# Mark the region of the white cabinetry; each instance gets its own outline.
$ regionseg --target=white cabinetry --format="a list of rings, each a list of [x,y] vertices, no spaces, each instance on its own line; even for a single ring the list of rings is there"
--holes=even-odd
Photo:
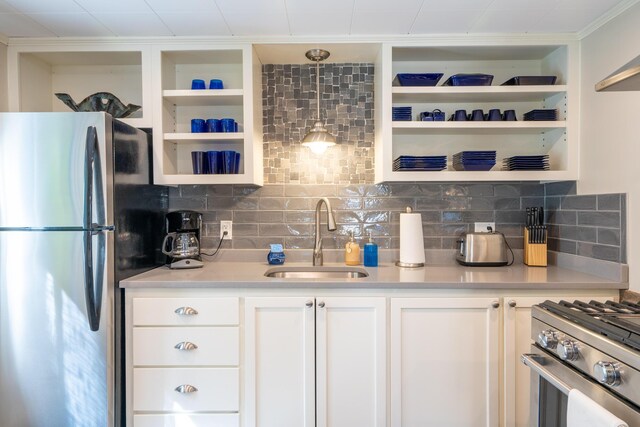
[[[494,41],[469,46],[460,44],[406,45],[384,45],[377,62],[376,95],[376,181],[442,181],[565,180],[578,178],[578,63],[577,44],[571,42],[563,43],[507,42],[501,45]],[[467,113],[480,108],[486,113],[492,108],[516,110],[518,121],[418,122],[420,112],[439,109],[445,112],[447,121],[456,109],[465,109]],[[452,166],[452,155],[465,150],[497,150],[497,163],[491,171],[455,171]],[[448,170],[433,172],[411,171],[393,171],[393,160],[402,155],[418,156],[431,155],[446,155],[448,159]],[[502,171],[502,159],[515,155],[537,155],[548,154],[550,159],[550,171]],[[445,73],[437,87],[419,87],[397,86],[393,82],[397,73],[437,73]],[[460,73],[481,73],[494,75],[492,86],[441,86],[449,76]],[[559,77],[555,86],[500,86],[513,76],[531,76],[554,75]],[[523,113],[540,108],[558,109],[558,121],[546,122],[523,122]],[[412,121],[392,121],[392,107],[412,106]]]
[[[238,427],[240,403],[240,352],[239,299],[234,297],[204,298],[191,297],[179,298],[152,297],[148,298],[133,298],[131,303],[130,344],[127,349],[128,361],[128,379],[129,424],[135,427],[146,426],[211,426]]]
[[[125,105],[130,103],[143,107],[122,121],[136,127],[152,127],[151,60],[151,46],[139,44],[115,43],[76,44],[52,43],[37,44],[16,42],[9,47],[8,54],[9,111],[18,112],[68,112],[73,111],[56,97],[54,93],[68,93],[77,104],[88,96],[98,92],[109,92],[118,97]]]
[[[499,394],[499,300],[490,298],[391,298],[390,341],[391,427],[448,426],[452,427],[481,426],[490,427],[499,425]]]
[[[246,397],[245,426],[312,427],[344,427],[357,425],[379,427],[386,426],[386,303],[383,297],[366,298],[334,297],[327,298],[301,297],[275,297],[271,298],[246,298],[245,303],[245,354],[246,372],[245,389]]]
[[[211,184],[240,183],[261,185],[263,180],[262,149],[262,136],[261,65],[251,46],[247,44],[215,47],[205,45],[191,44],[154,47],[153,62],[155,71],[153,75],[154,107],[154,163],[155,182],[162,184]],[[240,153],[239,173],[235,174],[193,174],[191,151],[218,151],[232,150]],[[191,133],[191,119],[232,118],[238,123],[238,132],[214,133]],[[223,80],[224,89],[191,90],[192,79],[203,79],[208,87],[210,79]]]

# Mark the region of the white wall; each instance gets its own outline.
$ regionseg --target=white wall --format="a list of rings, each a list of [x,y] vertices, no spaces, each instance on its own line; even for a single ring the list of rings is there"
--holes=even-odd
[[[8,110],[8,97],[7,74],[7,46],[0,41],[0,112]]]
[[[630,267],[630,289],[640,292],[640,264],[638,260],[640,253],[640,144],[640,91],[626,92],[595,92],[594,84],[640,54],[640,4],[637,4],[582,40],[581,45],[581,172],[578,184],[578,193],[583,194],[606,193],[627,193],[627,261]]]

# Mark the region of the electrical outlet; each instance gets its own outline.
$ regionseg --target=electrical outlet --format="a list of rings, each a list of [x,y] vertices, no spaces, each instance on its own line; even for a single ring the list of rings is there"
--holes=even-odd
[[[474,225],[474,231],[477,232],[488,232],[488,229],[490,226],[492,231],[496,231],[495,226],[495,222],[475,222]]]
[[[232,221],[221,221],[220,224],[220,239],[226,239],[231,240],[232,238]],[[223,234],[226,230],[227,234],[225,235]]]

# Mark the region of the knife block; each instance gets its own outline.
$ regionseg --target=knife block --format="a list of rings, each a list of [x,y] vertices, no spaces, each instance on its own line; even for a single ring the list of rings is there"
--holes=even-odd
[[[524,231],[524,249],[523,260],[525,265],[532,266],[547,266],[547,230],[544,231],[544,239],[545,243],[529,243],[529,231],[525,226]]]

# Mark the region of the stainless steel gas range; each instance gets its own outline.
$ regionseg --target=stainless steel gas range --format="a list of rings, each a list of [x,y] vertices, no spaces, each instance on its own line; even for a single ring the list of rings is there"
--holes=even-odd
[[[640,305],[631,303],[564,301],[558,303],[547,301],[532,308],[532,340],[531,353],[522,356],[522,362],[532,369],[531,426],[548,427],[566,427],[567,395],[571,389],[578,389],[597,403],[633,427],[640,427]]]

